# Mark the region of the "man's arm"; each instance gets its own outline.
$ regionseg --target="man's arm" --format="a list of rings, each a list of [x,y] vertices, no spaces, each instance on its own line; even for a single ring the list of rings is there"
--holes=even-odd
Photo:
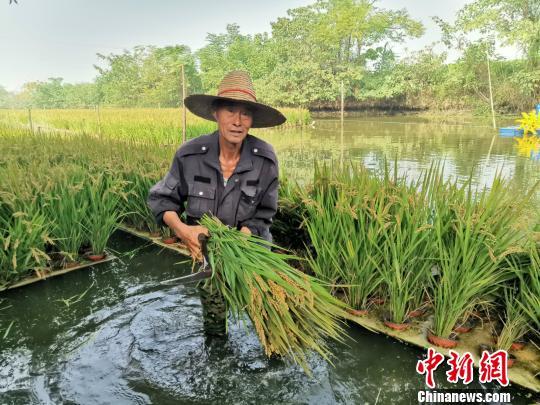
[[[185,224],[181,221],[180,216],[184,210],[184,204],[187,198],[187,185],[184,178],[182,162],[179,157],[175,155],[170,169],[164,178],[150,189],[147,203],[154,215],[158,226],[169,226],[173,231],[187,246],[194,258],[201,260],[200,245],[198,238],[200,233],[208,234],[207,229],[201,226],[190,226]]]
[[[171,167],[165,177],[157,183],[150,189],[147,204],[154,215],[157,223],[160,227],[167,225],[164,221],[164,214],[168,211],[173,211],[179,219],[184,209],[184,204],[186,199],[186,195],[185,191],[187,187],[183,186],[184,180],[182,164],[179,158],[175,155]]]

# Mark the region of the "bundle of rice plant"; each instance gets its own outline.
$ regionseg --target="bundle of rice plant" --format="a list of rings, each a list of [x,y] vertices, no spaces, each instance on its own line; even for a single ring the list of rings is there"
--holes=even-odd
[[[331,295],[327,288],[315,279],[290,266],[287,260],[300,258],[292,255],[273,252],[267,248],[276,246],[257,237],[249,236],[223,225],[217,219],[206,216],[199,222],[209,230],[208,251],[210,265],[214,270],[213,277],[209,280],[223,295],[236,319],[241,319],[240,315],[245,310],[249,316],[267,356],[276,355],[291,359],[310,374],[307,362],[308,350],[314,350],[331,363],[331,353],[325,339],[331,338],[344,343],[346,334],[343,327],[345,318],[351,319],[347,312],[347,305]]]

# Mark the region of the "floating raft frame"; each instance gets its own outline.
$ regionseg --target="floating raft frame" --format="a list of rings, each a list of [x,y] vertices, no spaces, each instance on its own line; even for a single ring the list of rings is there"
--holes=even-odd
[[[108,262],[109,262],[118,258],[107,251],[107,255],[104,259],[97,261],[86,261],[79,265],[67,268],[57,269],[56,270],[46,269],[39,275],[30,276],[19,281],[15,283],[11,284],[0,285],[0,292],[13,289],[35,283],[36,282],[44,280],[64,274],[77,270]]]
[[[166,244],[162,242],[161,236],[155,237],[151,236],[148,232],[139,231],[131,227],[124,225],[120,225],[117,229],[152,242],[157,245],[170,249],[187,256],[191,256],[186,246],[179,242],[172,244]]]
[[[431,344],[427,341],[427,331],[430,324],[429,317],[425,320],[417,319],[411,321],[412,325],[408,330],[398,331],[386,327],[383,323],[377,316],[371,313],[366,316],[355,317],[358,324],[362,325],[371,330],[383,333],[401,341],[426,349],[432,348],[449,358],[449,349],[442,348]],[[528,389],[536,393],[540,393],[540,379],[534,375],[540,373],[540,350],[529,343],[522,350],[510,352],[515,356],[517,361],[514,363],[513,367],[508,369],[508,375],[509,379],[512,383]],[[478,367],[480,357],[479,354],[479,344],[483,343],[492,345],[491,339],[490,326],[489,322],[485,322],[483,327],[474,327],[469,333],[459,334],[459,342],[457,347],[452,350],[462,355],[466,352],[471,353],[474,361],[474,366]]]
[[[38,274],[32,275],[12,284],[4,284],[0,285],[0,292],[9,290],[28,285],[77,270],[108,262],[118,258],[109,252],[106,251],[107,255],[104,259],[97,261],[93,261],[85,260],[79,265],[67,268],[57,269],[53,270],[49,268],[44,269]],[[124,225],[119,225],[117,229],[147,240],[153,243],[178,252],[185,255],[189,256],[189,252],[185,246],[179,243],[171,244],[173,245],[166,244],[161,241],[161,237],[152,237],[149,233],[141,232]]]

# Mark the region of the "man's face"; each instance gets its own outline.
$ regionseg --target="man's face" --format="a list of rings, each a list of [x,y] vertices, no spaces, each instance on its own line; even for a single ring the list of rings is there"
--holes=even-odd
[[[213,114],[218,124],[220,134],[223,136],[225,140],[233,144],[241,144],[247,135],[249,130],[251,127],[253,120],[251,111],[244,105],[239,103],[233,103],[218,107]]]

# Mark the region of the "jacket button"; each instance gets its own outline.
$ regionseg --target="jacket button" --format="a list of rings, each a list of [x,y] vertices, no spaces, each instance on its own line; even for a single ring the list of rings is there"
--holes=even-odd
[[[236,184],[239,180],[238,177],[237,179],[235,179]]]
[[[258,151],[257,147],[256,149],[255,147],[253,150],[254,153],[257,153]]]
[[[202,146],[201,148],[204,152],[206,150],[206,146]]]
[[[203,195],[203,191],[200,191],[198,194],[202,196]]]

